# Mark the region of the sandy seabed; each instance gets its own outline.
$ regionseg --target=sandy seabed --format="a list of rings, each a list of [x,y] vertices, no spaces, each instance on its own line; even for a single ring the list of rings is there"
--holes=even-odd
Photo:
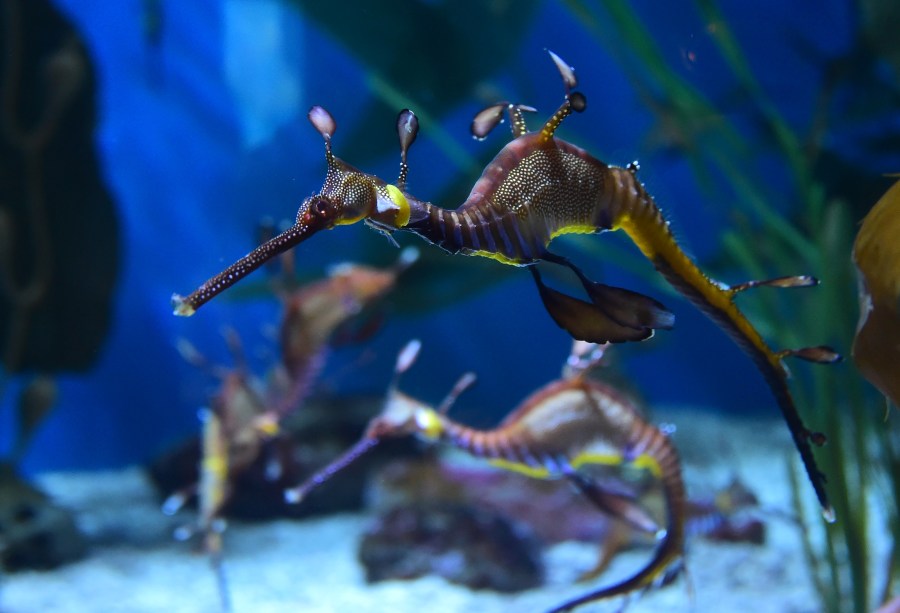
[[[596,545],[571,542],[555,546],[546,552],[547,582],[542,588],[511,595],[467,590],[436,577],[367,585],[356,557],[357,543],[372,519],[364,514],[346,514],[301,521],[282,520],[259,524],[231,523],[225,537],[227,575],[234,612],[464,612],[542,612],[590,588],[572,581],[596,560]],[[162,516],[156,496],[140,468],[100,473],[58,473],[41,476],[37,481],[62,504],[74,510],[91,543],[90,555],[82,561],[51,572],[28,572],[5,576],[0,585],[0,612],[12,613],[55,611],[78,612],[220,612],[216,583],[205,557],[192,552],[190,545],[172,540],[172,530],[187,519]],[[695,612],[810,613],[818,610],[802,547],[801,528],[790,520],[763,515],[768,529],[765,546],[709,542],[695,537],[688,541],[687,574],[667,588],[652,591],[628,603],[628,612]],[[719,417],[707,413],[675,410],[663,414],[679,427],[674,439],[682,454],[689,492],[696,495],[725,485],[735,473],[759,496],[763,508],[787,512],[792,508],[787,468],[792,449],[784,423]],[[648,559],[649,549],[634,549],[618,554],[611,569],[591,585],[605,585],[630,574]],[[618,611],[622,599],[585,606],[578,611]]]

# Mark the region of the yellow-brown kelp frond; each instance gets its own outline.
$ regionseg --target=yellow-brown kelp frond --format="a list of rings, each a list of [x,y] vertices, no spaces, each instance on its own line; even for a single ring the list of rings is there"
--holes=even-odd
[[[876,204],[864,219],[854,244],[853,259],[859,272],[860,318],[852,350],[852,356],[861,373],[896,406],[900,406],[900,182],[896,182]]]

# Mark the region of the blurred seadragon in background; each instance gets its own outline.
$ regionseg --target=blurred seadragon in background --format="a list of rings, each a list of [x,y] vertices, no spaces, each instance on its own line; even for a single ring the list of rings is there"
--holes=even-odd
[[[631,576],[603,588],[598,588],[551,609],[555,612],[568,611],[592,602],[639,593],[656,586],[667,584],[681,573],[684,562],[686,499],[679,454],[666,433],[644,420],[636,406],[616,389],[587,376],[603,357],[605,347],[575,341],[562,378],[540,387],[511,411],[495,430],[479,430],[453,420],[446,414],[459,395],[475,381],[471,372],[461,378],[439,406],[433,406],[398,391],[396,379],[413,365],[422,344],[411,340],[398,355],[395,374],[381,413],[371,420],[363,437],[336,460],[285,494],[289,501],[300,502],[310,493],[379,444],[393,438],[415,435],[426,441],[444,443],[497,466],[538,479],[567,479],[595,508],[640,532],[654,534],[659,544],[650,560]],[[579,469],[593,465],[630,466],[647,471],[660,484],[665,510],[661,524],[630,495],[609,487]],[[584,574],[586,580],[600,574],[608,561],[605,551],[595,568]]]
[[[181,341],[179,349],[184,359],[213,373],[221,382],[208,407],[201,411],[202,436],[173,452],[175,466],[183,465],[186,456],[197,471],[187,470],[187,484],[175,484],[186,475],[167,474],[166,461],[154,465],[151,470],[163,492],[174,488],[163,504],[164,513],[175,514],[190,500],[197,499],[197,520],[175,533],[184,540],[197,532],[216,576],[223,610],[230,610],[230,599],[223,564],[223,530],[234,497],[257,498],[252,504],[264,508],[270,500],[254,488],[280,492],[289,482],[318,468],[304,443],[285,421],[300,411],[321,375],[329,348],[338,343],[364,340],[380,322],[375,309],[395,287],[399,278],[419,257],[416,248],[406,248],[392,267],[378,268],[352,263],[333,266],[327,278],[279,291],[285,309],[279,328],[279,358],[263,378],[252,375],[236,333],[229,331],[226,336],[237,366],[232,369],[213,366],[188,341]],[[337,418],[352,430],[353,414]],[[280,505],[268,504],[271,514],[276,516]],[[293,265],[286,265],[284,270],[293,271]],[[293,282],[284,279],[283,286]]]

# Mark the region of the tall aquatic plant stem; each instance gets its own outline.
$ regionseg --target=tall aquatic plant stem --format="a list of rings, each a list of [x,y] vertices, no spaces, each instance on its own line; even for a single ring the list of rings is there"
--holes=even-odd
[[[675,111],[675,118],[687,124],[694,117],[710,117],[719,115],[715,107],[699,92],[680,77],[669,65],[652,36],[634,12],[631,4],[623,0],[605,0],[601,3],[607,15],[599,14],[593,4],[580,0],[567,0],[566,4],[614,57],[627,68],[633,63],[639,66],[637,73],[645,74],[649,83],[645,85],[635,83],[636,88],[663,92]],[[722,175],[733,188],[734,196],[757,215],[765,224],[766,230],[775,234],[792,246],[798,256],[809,262],[815,260],[815,248],[811,241],[792,224],[784,223],[783,215],[769,203],[778,201],[763,190],[764,182],[751,181],[746,175],[746,169],[737,165],[738,152],[744,149],[745,138],[732,124],[722,121],[715,126],[715,137],[700,138],[693,155],[703,157],[695,162],[694,167],[709,167]]]
[[[751,96],[779,146],[797,182],[799,191],[803,200],[808,200],[807,192],[812,188],[811,171],[800,141],[758,82],[737,40],[717,4],[714,0],[694,0],[708,27],[707,31],[732,71],[739,85]]]

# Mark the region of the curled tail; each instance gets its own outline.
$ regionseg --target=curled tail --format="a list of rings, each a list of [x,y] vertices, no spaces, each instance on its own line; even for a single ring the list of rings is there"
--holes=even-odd
[[[550,613],[561,613],[591,602],[625,595],[667,582],[683,569],[685,532],[686,498],[678,454],[668,437],[656,428],[643,422],[632,434],[630,448],[627,454],[630,460],[646,459],[651,472],[661,480],[667,509],[665,534],[650,561],[634,575],[614,585],[593,591],[568,601],[551,610]]]

